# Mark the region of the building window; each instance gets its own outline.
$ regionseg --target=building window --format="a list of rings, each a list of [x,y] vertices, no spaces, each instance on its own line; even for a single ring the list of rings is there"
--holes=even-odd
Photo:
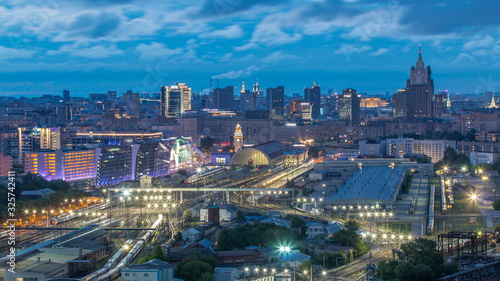
[[[133,273],[133,277],[137,277],[139,275],[137,273]]]
[[[125,273],[125,276],[129,276],[129,273]]]
[[[149,277],[149,274],[148,273],[144,273],[144,277]]]

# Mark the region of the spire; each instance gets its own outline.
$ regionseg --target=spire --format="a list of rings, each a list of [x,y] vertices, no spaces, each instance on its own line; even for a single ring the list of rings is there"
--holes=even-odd
[[[488,108],[497,108],[495,100],[495,97],[493,93],[491,93],[491,100],[489,105],[485,107]]]
[[[242,82],[241,93],[243,93],[245,92],[245,82],[244,81]]]
[[[419,44],[418,59],[416,65],[417,69],[423,69],[424,67],[424,63],[422,57],[421,44]]]

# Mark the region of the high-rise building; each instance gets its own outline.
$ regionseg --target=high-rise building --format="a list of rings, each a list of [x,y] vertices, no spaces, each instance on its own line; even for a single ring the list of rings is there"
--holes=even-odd
[[[241,112],[245,112],[249,110],[255,110],[257,109],[256,98],[256,92],[254,91],[250,91],[247,89],[245,89],[244,81],[240,93],[240,102]]]
[[[415,66],[410,67],[410,76],[406,84],[406,91],[408,95],[408,99],[407,106],[408,110],[407,114],[410,119],[419,118],[433,118],[433,111],[434,89],[433,79],[431,79],[431,70],[430,66],[425,67],[422,57],[421,49],[419,48],[418,58]]]
[[[347,125],[354,126],[358,126],[360,123],[360,104],[361,100],[356,93],[356,89],[348,88],[343,90],[343,94],[339,97],[338,101],[339,119],[347,121]]]
[[[285,101],[284,86],[278,86],[275,88],[268,88],[266,89],[266,93],[268,101],[268,109],[270,110],[274,110],[277,114],[282,115],[285,107]]]
[[[226,86],[226,88],[215,88],[213,91],[213,103],[214,107],[220,110],[234,110],[234,87],[232,86]]]
[[[402,89],[398,90],[398,93],[394,94],[392,98],[393,108],[393,117],[396,118],[407,118],[408,116],[408,96],[405,89]]]
[[[171,117],[182,116],[186,110],[191,110],[191,89],[184,83],[178,83],[173,86],[163,86],[161,89],[161,94],[160,98],[161,106],[161,110],[160,114],[164,117]]]
[[[123,93],[122,100],[125,103],[128,114],[134,116],[132,117],[140,118],[140,97],[139,93],[135,93],[131,90],[129,90],[125,93]]]
[[[320,104],[321,99],[320,86],[315,84],[317,83],[315,81],[312,86],[312,87],[304,89],[304,99],[310,104],[311,108],[311,116],[314,120],[315,119],[321,115],[320,106],[321,108],[321,102]]]
[[[234,137],[233,135],[233,140],[234,152],[236,152],[243,148],[243,134],[241,125],[238,123],[235,128]]]
[[[18,127],[18,150],[20,159],[23,159],[23,154],[29,152],[48,149],[50,150],[57,149],[61,149],[61,140],[60,129],[59,127],[45,128],[34,128]]]
[[[113,105],[116,101],[117,97],[117,92],[115,91],[107,91],[107,101],[111,102]]]
[[[254,92],[257,98],[262,98],[263,96],[263,92],[260,90],[258,81],[257,79],[256,84],[253,84],[253,87],[252,92]]]
[[[65,102],[69,102],[70,100],[70,91],[68,90],[63,90],[63,101]]]

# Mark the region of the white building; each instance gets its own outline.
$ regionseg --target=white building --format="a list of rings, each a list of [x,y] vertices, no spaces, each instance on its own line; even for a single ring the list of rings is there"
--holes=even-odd
[[[414,153],[414,139],[412,138],[391,138],[393,139],[389,139],[385,140],[386,146],[386,155],[389,156],[401,157],[405,154],[410,153]]]
[[[414,148],[413,150],[415,154],[424,154],[432,158],[432,163],[435,163],[443,159],[446,148],[450,147],[456,150],[456,141],[440,140],[414,140]]]
[[[233,205],[230,204],[226,205],[218,206],[219,208],[219,222],[227,221],[231,221],[235,219],[236,217],[237,208]],[[208,207],[207,207],[200,209],[200,221],[208,222]]]
[[[373,141],[361,140],[359,143],[359,151],[361,156],[366,156],[373,155],[377,157],[383,157],[385,154],[385,144],[383,143]]]
[[[492,164],[494,163],[500,159],[500,153],[479,152],[478,152],[470,152],[470,163],[474,165],[485,164]]]
[[[173,276],[174,271],[173,266],[166,262],[156,259],[150,261],[143,264],[137,264],[129,265],[126,269],[122,269],[121,276],[122,281],[172,281],[176,279]]]
[[[182,236],[183,240],[187,240],[191,242],[194,242],[200,239],[201,238],[203,233],[194,228],[190,228],[182,232]]]
[[[307,229],[306,231],[307,239],[312,239],[316,237],[317,236],[321,236],[325,234],[324,226],[322,223],[316,222],[309,222],[307,223],[306,224]]]

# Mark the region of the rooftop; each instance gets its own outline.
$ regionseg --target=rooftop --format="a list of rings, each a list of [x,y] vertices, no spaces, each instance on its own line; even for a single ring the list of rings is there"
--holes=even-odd
[[[355,199],[361,201],[377,200],[379,202],[385,202],[389,203],[394,201],[399,187],[404,177],[404,169],[400,167],[391,168],[387,166],[373,166],[375,167],[364,168],[358,171],[341,186],[336,193],[333,193],[325,199],[328,201],[342,201]]]

